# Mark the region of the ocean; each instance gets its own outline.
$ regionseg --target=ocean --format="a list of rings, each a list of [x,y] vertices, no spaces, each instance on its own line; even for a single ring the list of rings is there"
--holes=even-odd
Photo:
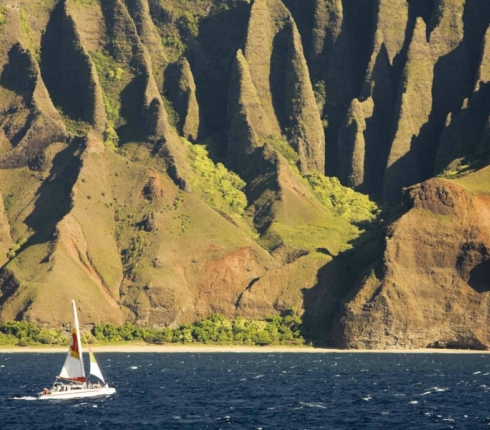
[[[107,379],[117,390],[116,395],[106,399],[66,401],[36,401],[34,396],[45,387],[50,387],[64,360],[64,354],[0,354],[0,429],[112,429],[367,429],[470,429],[487,428],[490,424],[490,355],[477,354],[302,353],[101,353],[96,356]]]

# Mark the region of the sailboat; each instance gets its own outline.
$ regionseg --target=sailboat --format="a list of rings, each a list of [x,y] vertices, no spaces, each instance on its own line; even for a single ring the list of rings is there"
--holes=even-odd
[[[76,307],[74,299],[72,301],[74,316],[74,326],[72,330],[71,340],[66,359],[60,374],[56,379],[51,389],[46,388],[38,395],[38,399],[43,400],[65,400],[104,396],[109,396],[116,392],[115,388],[109,386],[105,381],[100,368],[89,346],[90,368],[90,375],[94,376],[100,380],[95,383],[89,382],[85,374],[80,333]]]

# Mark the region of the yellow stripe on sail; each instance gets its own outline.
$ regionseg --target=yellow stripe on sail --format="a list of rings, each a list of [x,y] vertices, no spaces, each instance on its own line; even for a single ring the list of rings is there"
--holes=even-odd
[[[96,363],[96,360],[94,355],[91,350],[90,352],[89,350],[90,362],[92,363]]]

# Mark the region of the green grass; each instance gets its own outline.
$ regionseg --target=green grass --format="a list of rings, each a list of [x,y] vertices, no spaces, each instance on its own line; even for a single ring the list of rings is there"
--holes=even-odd
[[[96,5],[100,3],[100,0],[71,0],[72,3],[79,4],[79,5],[87,7]]]
[[[20,8],[21,31],[26,43],[28,48],[38,63],[40,60],[40,47],[35,45],[34,41],[32,37],[32,31],[31,26],[29,20],[29,13],[24,8]]]
[[[465,188],[470,192],[475,195],[482,194],[490,194],[490,167],[486,167],[462,177],[450,179],[450,181]]]
[[[81,120],[72,118],[67,115],[62,111],[60,107],[56,107],[65,125],[68,132],[76,136],[83,136],[87,134],[91,130],[91,126],[88,122]]]

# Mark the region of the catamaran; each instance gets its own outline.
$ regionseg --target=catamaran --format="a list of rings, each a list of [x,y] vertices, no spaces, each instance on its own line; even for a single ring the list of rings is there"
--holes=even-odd
[[[94,376],[100,380],[95,383],[89,382],[85,374],[80,333],[76,307],[74,299],[72,301],[74,316],[74,326],[72,332],[70,344],[65,362],[60,374],[56,379],[51,389],[46,388],[37,396],[41,400],[66,400],[113,395],[116,392],[115,388],[109,386],[105,381],[100,368],[96,360],[94,355],[88,346],[90,361],[90,375]]]

